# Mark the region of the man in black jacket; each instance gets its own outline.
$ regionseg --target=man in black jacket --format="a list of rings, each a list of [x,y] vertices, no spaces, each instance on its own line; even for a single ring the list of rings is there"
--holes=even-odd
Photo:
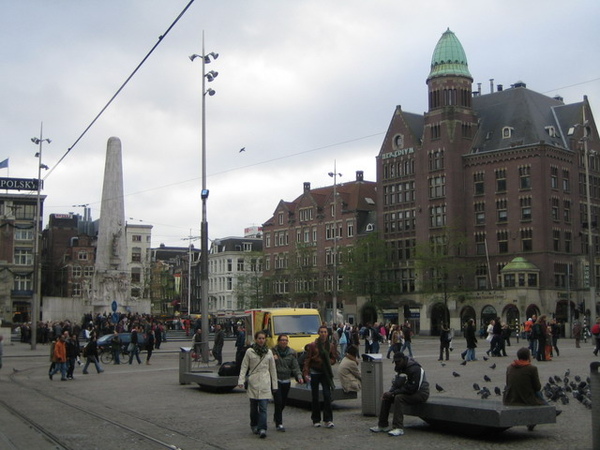
[[[429,385],[426,379],[424,370],[419,363],[400,352],[395,354],[394,360],[396,375],[392,382],[390,390],[384,393],[382,397],[381,409],[379,416],[378,425],[369,429],[373,432],[387,432],[391,436],[400,436],[404,434],[403,427],[403,403],[412,404],[426,402],[429,396]],[[392,426],[390,429],[388,417],[393,403],[394,407]]]

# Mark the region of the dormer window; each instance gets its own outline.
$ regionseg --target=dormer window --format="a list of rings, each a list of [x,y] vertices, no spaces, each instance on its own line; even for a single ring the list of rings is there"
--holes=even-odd
[[[555,138],[559,137],[559,136],[554,126],[546,126],[545,129],[547,133],[550,137]]]
[[[511,138],[514,130],[514,129],[515,128],[506,126],[507,127],[503,127],[502,131],[502,135],[503,139],[506,139]]]

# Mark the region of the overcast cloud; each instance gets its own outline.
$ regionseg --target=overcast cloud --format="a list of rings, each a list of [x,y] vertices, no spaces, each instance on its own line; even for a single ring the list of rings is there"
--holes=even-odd
[[[480,82],[484,93],[489,92],[490,77],[506,87],[521,79],[533,90],[552,96],[560,94],[567,103],[578,102],[587,94],[596,114],[600,106],[599,1],[593,0],[563,2],[543,0],[518,1],[432,0],[417,2],[394,0],[224,0],[211,2],[196,0],[110,107],[60,164],[56,164],[187,4],[189,0],[0,0],[0,102],[1,159],[10,158],[10,170],[0,169],[0,177],[37,177],[36,148],[30,141],[44,123],[44,136],[53,140],[44,147],[44,163],[54,169],[45,180],[45,225],[49,213],[83,212],[71,205],[90,204],[93,218],[99,218],[106,143],[112,135],[122,139],[126,217],[130,223],[153,224],[153,245],[185,246],[188,234],[199,235],[201,172],[201,62],[191,63],[187,56],[201,51],[203,29],[206,52],[219,52],[220,58],[206,67],[220,73],[210,86],[218,93],[206,99],[209,238],[242,235],[244,227],[259,225],[269,219],[280,200],[292,200],[299,195],[306,180],[314,187],[329,185],[335,159],[341,182],[354,180],[356,170],[364,170],[365,179],[375,181],[375,159],[396,105],[409,112],[422,113],[427,109],[426,80],[434,47],[447,27],[454,31],[465,49],[475,89]]]

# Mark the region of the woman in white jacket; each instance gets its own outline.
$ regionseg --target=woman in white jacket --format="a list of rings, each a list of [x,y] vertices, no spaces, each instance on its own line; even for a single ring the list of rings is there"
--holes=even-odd
[[[272,397],[272,392],[277,390],[278,386],[275,362],[272,353],[266,345],[266,334],[262,331],[257,331],[254,337],[255,342],[246,352],[243,359],[238,380],[238,386],[242,389],[247,376],[247,393],[250,400],[250,425],[253,433],[258,434],[260,438],[266,438],[267,424],[267,408],[268,402]]]

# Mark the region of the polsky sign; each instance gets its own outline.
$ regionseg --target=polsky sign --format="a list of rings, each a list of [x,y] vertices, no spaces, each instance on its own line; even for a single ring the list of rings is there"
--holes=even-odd
[[[38,181],[41,181],[42,183],[41,187],[43,187],[43,180],[24,178],[0,178],[0,189],[13,190],[17,190],[36,191],[38,188]]]

